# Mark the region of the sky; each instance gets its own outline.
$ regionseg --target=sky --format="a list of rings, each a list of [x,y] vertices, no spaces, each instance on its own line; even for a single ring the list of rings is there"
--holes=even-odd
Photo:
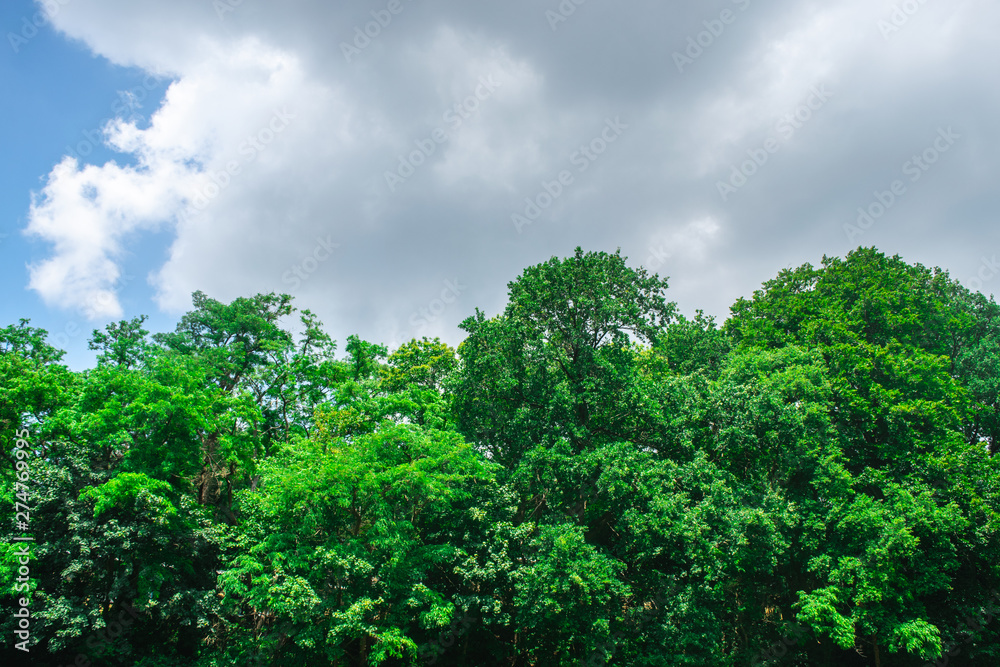
[[[74,369],[93,365],[86,339],[109,322],[147,314],[152,331],[172,330],[197,289],[222,302],[266,292],[286,293],[319,316],[341,347],[350,333],[394,347],[414,337],[435,336],[455,345],[463,338],[458,324],[478,308],[493,316],[505,306],[508,283],[529,266],[583,249],[615,251],[669,279],[668,297],[688,316],[701,309],[722,321],[737,298],[749,295],[781,270],[867,246],[948,271],[967,286],[991,295],[999,284],[1000,74],[1000,5],[990,0],[844,0],[840,2],[733,0],[675,3],[640,0],[350,0],[345,2],[238,0],[5,0],[0,9],[0,327],[25,318],[48,332]]]

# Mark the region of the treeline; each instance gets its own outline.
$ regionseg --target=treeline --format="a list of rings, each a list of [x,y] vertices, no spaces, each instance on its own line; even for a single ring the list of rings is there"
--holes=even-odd
[[[737,300],[721,327],[708,317],[684,318],[666,298],[667,280],[627,265],[621,254],[583,253],[533,266],[509,285],[508,307],[493,318],[478,311],[460,325],[467,336],[457,351],[435,339],[414,340],[394,350],[350,336],[341,354],[310,311],[296,312],[290,296],[270,294],[221,303],[199,292],[174,332],[149,335],[141,317],[93,332],[96,368],[72,373],[41,331],[25,320],[0,330],[0,439],[2,449],[4,664],[167,667],[424,665],[841,666],[1000,665],[1000,483],[1000,307],[945,273],[864,249],[782,272],[748,299]],[[20,597],[30,604],[30,654],[15,649]],[[30,535],[29,577],[19,578],[18,536]],[[18,525],[17,502],[30,506],[30,522]]]

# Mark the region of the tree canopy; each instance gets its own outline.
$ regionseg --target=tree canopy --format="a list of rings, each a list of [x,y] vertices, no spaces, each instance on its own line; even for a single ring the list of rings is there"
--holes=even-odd
[[[342,355],[313,312],[297,310],[288,294],[260,294],[224,304],[198,292],[174,331],[150,335],[143,317],[112,323],[91,335],[96,367],[78,373],[27,319],[0,330],[0,503],[8,520],[0,555],[4,634],[17,640],[19,597],[29,602],[31,664],[159,667],[428,665],[841,666],[988,665],[1000,662],[1000,398],[1000,310],[994,300],[965,288],[946,273],[861,247],[845,256],[782,271],[750,297],[738,299],[721,325],[700,311],[688,319],[667,298],[667,281],[615,253],[582,251],[528,268],[509,285],[508,306],[493,316],[477,310],[460,325],[466,337],[456,349],[438,339],[412,340],[394,349],[350,335]],[[7,642],[3,658],[20,665],[28,654]],[[21,573],[24,534],[31,534],[29,576]],[[17,524],[27,509],[30,529]]]

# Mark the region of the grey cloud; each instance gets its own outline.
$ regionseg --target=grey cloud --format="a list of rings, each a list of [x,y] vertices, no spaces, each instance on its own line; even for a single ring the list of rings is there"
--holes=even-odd
[[[637,264],[658,258],[658,273],[671,276],[673,297],[687,313],[699,307],[724,318],[731,303],[786,267],[870,243],[914,261],[945,266],[963,281],[976,275],[983,250],[1000,251],[1000,234],[995,224],[999,102],[992,72],[1000,46],[983,26],[995,25],[1000,9],[988,3],[926,3],[886,38],[878,23],[892,16],[894,2],[727,2],[687,3],[586,1],[553,27],[545,11],[560,11],[556,0],[473,1],[399,0],[400,11],[349,62],[342,47],[389,9],[389,1],[341,3],[243,1],[220,17],[210,1],[193,0],[165,3],[110,0],[67,7],[55,24],[110,58],[183,77],[192,65],[248,36],[298,57],[309,79],[351,110],[328,124],[314,98],[288,100],[291,106],[309,111],[286,145],[274,151],[276,170],[250,177],[204,215],[212,231],[199,234],[162,274],[162,280],[227,299],[254,291],[290,291],[285,272],[311,255],[317,237],[329,235],[340,247],[293,290],[301,306],[317,311],[340,340],[351,332],[384,341],[441,332],[452,343],[461,339],[455,325],[479,306],[491,313],[501,309],[507,283],[526,266],[575,248],[622,250]],[[932,143],[939,127],[952,126],[963,137],[878,222],[852,243],[843,226],[902,174],[902,164]],[[443,114],[473,93],[480,76],[509,77],[392,192],[384,175],[447,123]],[[834,93],[724,202],[717,186],[776,133],[781,117],[801,105],[816,85]],[[563,170],[571,170],[575,181],[519,235],[510,218]],[[630,125],[627,131],[582,172],[571,157],[616,116]],[[432,321],[413,327],[413,315],[439,298],[444,282],[456,280],[468,287]],[[675,52],[690,60],[680,72]]]

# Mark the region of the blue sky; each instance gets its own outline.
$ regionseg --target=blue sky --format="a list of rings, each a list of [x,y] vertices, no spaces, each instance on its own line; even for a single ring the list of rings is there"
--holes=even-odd
[[[13,47],[7,33],[31,35],[24,22],[34,19],[39,7],[27,0],[7,0],[0,5],[0,26],[5,37],[0,51],[0,85],[4,86],[0,110],[0,235],[0,285],[4,294],[0,304],[0,327],[15,323],[21,318],[30,318],[32,326],[44,328],[68,353],[65,361],[78,369],[91,364],[93,356],[85,343],[91,331],[104,323],[89,321],[78,313],[48,306],[28,287],[27,264],[45,255],[46,246],[23,235],[32,193],[39,191],[50,170],[72,149],[93,147],[88,161],[126,160],[130,158],[89,139],[114,115],[113,106],[122,91],[139,88],[149,95],[133,113],[146,116],[159,105],[168,81],[160,79],[149,92],[142,84],[147,74],[139,68],[117,66],[91,52],[86,45],[59,34],[47,22],[25,44],[16,39]],[[144,266],[161,259],[163,245],[154,237],[139,238],[126,262],[126,273],[141,278],[122,285],[121,293],[128,318],[142,313],[156,317],[149,324],[172,328],[176,318],[157,313],[150,300],[151,289],[142,278]]]
[[[698,308],[723,319],[732,303],[784,269],[870,245],[913,262],[942,267],[971,288],[993,293],[1000,284],[1000,188],[1000,88],[996,84],[1000,6],[990,0],[932,3],[892,0],[823,2],[724,0],[677,4],[650,0],[572,4],[543,0],[402,2],[387,14],[388,1],[262,0],[51,0],[47,23],[25,42],[18,37],[42,6],[25,0],[8,0],[0,6],[0,133],[0,288],[0,327],[26,317],[51,332],[74,368],[89,366],[88,333],[112,320],[147,314],[151,331],[171,329],[197,289],[223,301],[264,292],[286,292],[317,314],[337,341],[354,334],[393,346],[422,335],[460,342],[458,324],[478,307],[492,315],[504,306],[507,284],[526,267],[575,249],[622,251],[630,260],[670,277],[669,297],[688,315]],[[77,148],[91,151],[76,165],[61,160]]]

